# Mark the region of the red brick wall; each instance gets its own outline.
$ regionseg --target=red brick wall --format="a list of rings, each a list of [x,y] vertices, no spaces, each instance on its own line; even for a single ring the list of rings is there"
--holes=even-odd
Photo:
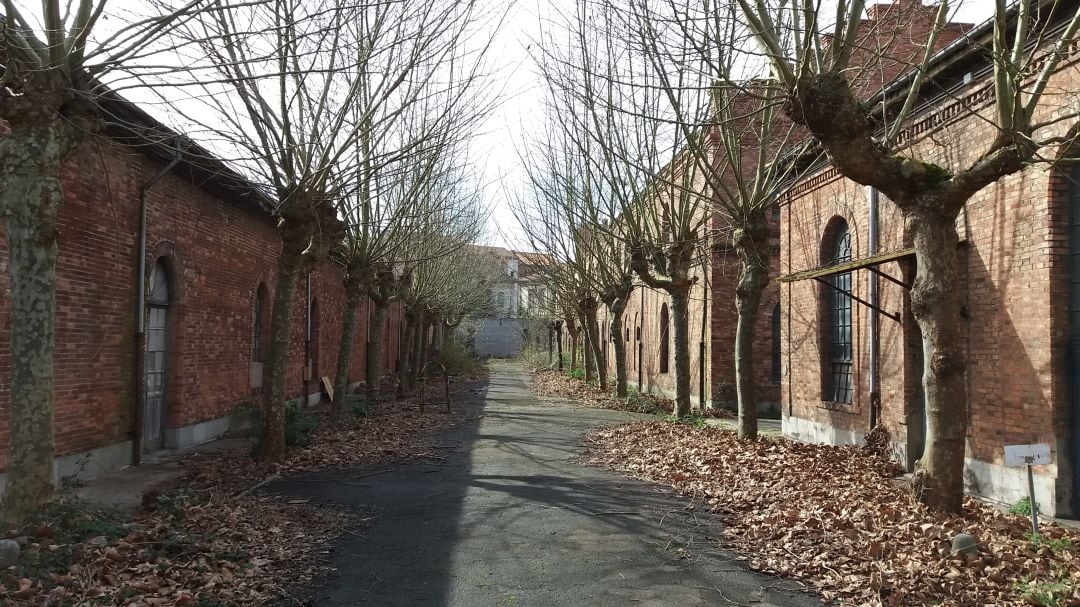
[[[57,455],[75,453],[127,440],[133,436],[133,347],[139,186],[163,167],[161,163],[104,141],[89,144],[61,171],[67,197],[60,216],[60,255],[58,260],[55,376]],[[264,327],[268,326],[279,240],[271,216],[244,203],[223,199],[194,183],[181,165],[155,185],[148,195],[147,272],[159,257],[165,257],[171,289],[169,372],[167,376],[167,427],[174,428],[226,416],[239,405],[258,403],[257,393],[248,386],[252,359],[253,304],[258,284],[265,283],[269,296],[265,302]],[[312,272],[312,287],[320,312],[318,348],[321,374],[334,378],[344,296],[341,269],[327,261]],[[10,308],[8,298],[0,296],[0,445],[0,471],[7,465]],[[306,310],[302,280],[294,312],[288,387],[289,396],[301,395]],[[358,326],[350,376],[354,382],[362,377],[367,329],[366,312]],[[386,356],[396,356],[398,311],[390,315]],[[0,229],[0,282],[9,282],[6,242]]]

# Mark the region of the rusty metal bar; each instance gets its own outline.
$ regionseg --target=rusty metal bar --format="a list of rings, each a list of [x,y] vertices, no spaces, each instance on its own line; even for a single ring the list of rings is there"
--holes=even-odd
[[[428,368],[433,364],[438,366],[442,371],[444,381],[444,385],[446,413],[450,413],[450,406],[449,383],[448,371],[444,365],[437,361],[433,360],[425,364],[420,373],[420,398],[419,402],[420,412],[424,413],[424,406],[425,402],[424,389],[426,382]]]

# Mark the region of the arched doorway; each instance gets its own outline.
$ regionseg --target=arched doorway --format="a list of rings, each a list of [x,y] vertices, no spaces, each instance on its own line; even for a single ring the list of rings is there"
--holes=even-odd
[[[149,451],[159,449],[163,443],[166,414],[166,397],[169,329],[168,324],[168,312],[170,292],[168,274],[162,260],[158,259],[151,271],[147,298],[145,368],[145,406],[143,420],[143,449]]]

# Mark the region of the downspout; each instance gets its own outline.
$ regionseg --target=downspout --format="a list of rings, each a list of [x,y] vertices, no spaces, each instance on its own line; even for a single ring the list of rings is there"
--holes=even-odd
[[[706,408],[706,344],[705,337],[707,333],[708,325],[708,298],[709,274],[707,265],[703,264],[703,300],[701,326],[701,337],[699,343],[699,407],[703,412]]]
[[[139,216],[137,254],[137,291],[136,324],[134,336],[135,361],[133,373],[133,382],[135,395],[134,428],[134,436],[132,446],[132,465],[139,465],[141,461],[145,399],[144,379],[145,373],[146,269],[147,219],[147,194],[151,187],[168,173],[180,162],[182,151],[178,143],[174,156],[169,163],[155,174],[140,187],[138,192],[139,208]]]
[[[306,272],[306,318],[305,341],[304,351],[305,355],[305,378],[303,384],[302,407],[307,407],[310,393],[310,384],[312,380],[311,350],[312,324],[312,295],[311,272]]]
[[[877,272],[870,272],[869,297],[870,306],[869,325],[870,346],[869,361],[870,369],[869,380],[870,402],[870,429],[877,427],[879,419],[880,396],[880,315],[878,310],[880,306],[879,279]],[[877,255],[879,246],[879,191],[873,187],[868,187],[868,234],[869,256]]]
[[[638,324],[637,337],[637,380],[639,393],[646,393],[643,383],[643,345],[645,317],[645,287],[643,284],[641,287],[640,319]]]

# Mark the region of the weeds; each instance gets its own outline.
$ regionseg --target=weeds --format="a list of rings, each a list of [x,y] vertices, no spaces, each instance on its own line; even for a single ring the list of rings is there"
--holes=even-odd
[[[474,377],[484,374],[484,365],[461,344],[453,340],[447,340],[439,352],[438,360],[445,368],[449,375]]]
[[[1077,589],[1074,585],[1067,571],[1060,569],[1055,572],[1055,577],[1045,581],[1038,581],[1034,579],[1025,579],[1016,584],[1016,588],[1020,593],[1022,598],[1030,604],[1039,605],[1046,607],[1061,607],[1071,604]]]
[[[1031,516],[1032,512],[1031,502],[1029,497],[1025,496],[1010,506],[1008,511],[1013,514],[1025,516]],[[1036,509],[1041,512],[1038,508],[1036,503]]]
[[[1037,550],[1044,547],[1049,549],[1056,554],[1057,553],[1068,551],[1073,549],[1073,544],[1069,538],[1049,538],[1042,534],[1030,533],[1026,536],[1030,543],[1032,550]]]

